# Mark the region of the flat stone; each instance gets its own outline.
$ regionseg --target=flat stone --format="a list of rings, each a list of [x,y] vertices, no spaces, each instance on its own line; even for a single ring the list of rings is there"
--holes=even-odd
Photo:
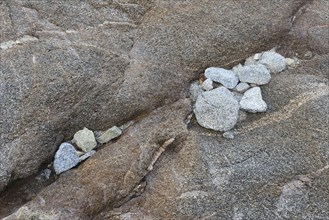
[[[261,91],[262,90],[258,87],[254,87],[246,91],[240,102],[241,109],[252,113],[261,112],[265,112],[267,109],[267,105],[264,100],[263,102]]]
[[[238,118],[239,106],[238,102],[234,96],[229,90],[224,87],[219,88],[205,92],[199,96],[196,102],[194,112],[196,116],[197,122],[203,127],[211,129],[218,131],[226,131],[232,129],[236,123]]]
[[[79,148],[85,152],[91,151],[93,149],[97,146],[97,142],[96,142],[94,134],[92,131],[85,127],[84,129],[79,131],[75,133],[74,138],[71,142],[76,143]]]
[[[214,81],[220,83],[227,88],[232,89],[237,85],[239,80],[236,74],[231,70],[227,70],[222,68],[210,67],[205,70],[205,77]]]
[[[97,152],[94,150],[92,150],[79,157],[80,161],[81,162],[85,160],[95,154]]]
[[[282,71],[286,68],[286,63],[285,58],[281,55],[275,52],[271,51],[268,51],[263,53],[258,62],[259,63],[264,65],[269,69],[271,73],[278,73]]]
[[[201,88],[206,91],[212,90],[213,88],[213,81],[211,79],[207,79],[201,84]]]
[[[121,135],[122,134],[122,130],[116,126],[114,126],[104,132],[99,136],[96,137],[96,139],[99,143],[103,144],[108,142],[113,139]]]
[[[238,92],[244,92],[250,88],[249,84],[244,82],[242,82],[238,84],[235,88]]]
[[[68,143],[62,143],[59,148],[55,155],[54,165],[54,169],[57,175],[68,170],[76,166],[80,161],[80,160],[73,145],[72,145]]]
[[[271,78],[270,72],[266,67],[265,65],[259,64],[255,64],[257,65],[252,65],[244,66],[235,71],[236,72],[241,82],[254,83],[252,84],[263,85],[269,83],[269,82]]]

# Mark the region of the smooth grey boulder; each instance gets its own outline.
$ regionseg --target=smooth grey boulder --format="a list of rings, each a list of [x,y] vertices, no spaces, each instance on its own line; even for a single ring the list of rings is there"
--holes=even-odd
[[[93,131],[89,130],[88,128],[84,127],[83,129],[75,133],[74,137],[72,141],[73,143],[77,144],[78,147],[85,152],[88,152],[95,148],[97,145],[97,144]]]
[[[241,109],[252,113],[260,112],[264,112],[267,110],[267,106],[266,102],[262,99],[262,96],[260,87],[255,87],[246,91],[243,96],[240,102]]]
[[[103,144],[110,141],[111,140],[118,137],[122,134],[122,130],[116,126],[114,126],[109,129],[103,132],[98,136],[96,136],[96,138],[97,142],[98,142],[102,144]]]
[[[59,148],[55,155],[54,163],[54,167],[56,174],[59,174],[68,170],[76,166],[80,161],[79,157],[73,145],[72,145],[68,143],[62,143]]]
[[[227,88],[232,89],[238,84],[239,80],[237,76],[233,71],[224,69],[222,68],[210,67],[205,70],[205,77],[212,80],[213,81],[220,83]]]
[[[112,126],[121,124],[162,105],[172,103],[185,96],[190,84],[205,68],[216,65],[230,68],[255,52],[271,49],[286,35],[291,26],[291,15],[299,9],[302,0],[273,1],[267,0],[260,5],[258,0],[250,0],[246,8],[244,2],[211,0],[205,3],[198,0],[182,1],[159,1],[139,0],[97,1],[63,0],[49,1],[9,0],[0,2],[0,44],[5,46],[7,41],[15,42],[11,48],[0,49],[0,132],[0,190],[14,180],[27,177],[38,172],[41,164],[49,161],[56,151],[56,146],[72,137],[76,131],[85,126],[93,130],[104,130]],[[31,36],[29,41],[17,44],[16,41],[27,35]]]
[[[263,53],[262,54],[258,62],[257,63],[265,65],[270,71],[272,73],[278,73],[286,69],[286,62],[284,57],[281,55],[273,51],[267,51]]]
[[[197,120],[199,124],[203,127],[214,130],[219,131],[227,131],[233,128],[236,123],[238,118],[239,108],[239,104],[235,97],[229,90],[224,87],[219,88],[205,92],[198,97],[195,106],[194,112]]]
[[[271,78],[270,72],[264,65],[260,64],[255,64],[257,65],[250,65],[244,66],[239,68],[235,71],[238,76],[240,81],[243,82],[250,83],[258,85],[263,85],[268,84]]]

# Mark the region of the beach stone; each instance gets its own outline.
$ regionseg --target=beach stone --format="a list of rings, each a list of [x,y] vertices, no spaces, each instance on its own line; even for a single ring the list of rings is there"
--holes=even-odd
[[[241,109],[252,113],[261,112],[265,112],[267,109],[267,105],[263,99],[262,98],[261,90],[259,87],[255,87],[246,91],[243,96],[240,102]]]
[[[240,81],[243,82],[251,83],[259,85],[263,85],[268,84],[271,78],[270,71],[264,65],[260,64],[255,64],[257,65],[252,65],[244,66],[238,69],[236,72],[238,76]]]
[[[102,133],[101,134],[100,136],[96,136],[96,140],[100,143],[103,144],[108,142],[113,139],[118,137],[122,134],[122,130],[118,127],[116,126],[114,126]]]
[[[271,73],[278,73],[282,71],[286,68],[286,63],[285,58],[281,55],[273,51],[267,51],[263,53],[258,62],[259,63],[264,65],[269,69]]]
[[[194,112],[196,116],[197,122],[203,127],[214,130],[219,131],[226,131],[232,129],[236,123],[238,118],[239,106],[238,102],[234,96],[229,90],[224,87],[219,88],[205,92],[199,96],[196,102]]]
[[[73,145],[72,145],[68,143],[62,143],[59,148],[55,155],[54,165],[54,169],[57,175],[68,170],[76,166],[80,161],[80,160]]]
[[[251,87],[248,85],[250,84],[243,82],[239,83],[235,88],[238,92],[244,92]]]
[[[224,69],[222,68],[210,67],[205,70],[205,77],[214,81],[220,83],[227,88],[232,89],[238,84],[239,80],[237,76],[233,71]]]
[[[213,81],[211,79],[207,79],[201,84],[201,88],[206,91],[208,91],[212,89],[213,89]]]
[[[77,132],[76,132],[72,141],[73,143],[77,144],[78,147],[85,152],[87,152],[93,149],[97,146],[97,142],[96,142],[94,134],[92,131],[85,127],[84,129]]]

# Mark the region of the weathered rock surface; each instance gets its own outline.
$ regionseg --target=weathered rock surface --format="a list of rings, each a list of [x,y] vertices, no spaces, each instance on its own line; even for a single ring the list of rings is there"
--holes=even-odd
[[[196,100],[194,112],[197,120],[199,124],[203,127],[218,131],[227,131],[233,128],[236,123],[238,118],[239,108],[239,104],[235,97],[234,97],[233,93],[224,87],[221,87],[216,89],[202,93]]]
[[[233,71],[224,69],[222,68],[210,67],[205,70],[205,77],[212,80],[213,81],[220,83],[227,88],[232,89],[238,84],[239,80],[237,76]]]
[[[33,217],[41,219],[90,219],[96,213],[101,211],[106,204],[118,205],[125,201],[149,171],[149,167],[153,165],[154,159],[158,152],[162,152],[162,147],[165,142],[171,139],[175,139],[172,145],[176,145],[182,141],[187,133],[187,124],[184,123],[186,117],[192,110],[191,104],[189,100],[185,99],[155,111],[151,115],[132,126],[128,130],[116,143],[106,146],[76,169],[67,172],[60,177],[60,179],[47,188],[37,198],[41,198],[43,205],[40,204],[38,199],[27,204],[11,216],[4,219],[29,219]]]
[[[144,0],[122,1],[85,1],[71,0],[45,1],[14,0],[0,2],[0,45],[9,41],[15,42],[25,36],[30,36],[30,40],[0,51],[0,121],[0,145],[1,149],[0,162],[0,191],[4,188],[9,182],[35,173],[43,162],[51,159],[57,146],[65,139],[69,139],[82,125],[94,130],[103,130],[116,124],[120,124],[152,109],[184,97],[190,81],[207,67],[217,65],[230,67],[255,51],[262,51],[273,48],[291,27],[291,17],[304,1],[300,0],[278,1],[263,1],[261,6],[258,1],[248,1],[248,6],[243,2],[211,0],[204,4],[197,0],[183,1],[148,1]]]
[[[54,162],[54,169],[57,175],[68,170],[76,166],[80,161],[79,157],[73,145],[72,145],[68,143],[62,143],[59,148],[55,155]]]
[[[241,109],[251,113],[264,112],[267,110],[267,105],[265,101],[263,100],[260,87],[255,87],[246,91],[243,96],[240,102],[240,105]]]
[[[263,85],[268,84],[271,78],[270,71],[262,64],[257,64],[255,65],[247,65],[239,68],[235,71],[239,78],[239,79],[241,82],[250,83],[258,85]]]
[[[236,134],[234,140],[225,140],[220,133],[216,133],[200,128],[196,123],[191,126],[186,141],[176,147],[181,150],[168,152],[157,165],[154,170],[146,179],[147,184],[144,193],[138,197],[115,209],[110,209],[99,214],[96,220],[107,219],[129,220],[138,219],[212,219],[216,220],[237,219],[256,219],[263,220],[272,219],[276,220],[285,219],[297,220],[304,219],[326,219],[329,215],[328,189],[329,179],[329,158],[327,141],[329,137],[327,130],[329,119],[329,98],[328,75],[329,65],[327,56],[303,64],[295,69],[285,71],[283,75],[274,75],[271,82],[263,89],[268,100],[270,112],[261,116],[253,115],[237,126]]]

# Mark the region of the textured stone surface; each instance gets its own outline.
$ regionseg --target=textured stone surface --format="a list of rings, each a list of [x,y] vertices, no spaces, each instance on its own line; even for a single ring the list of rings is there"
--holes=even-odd
[[[221,68],[212,67],[205,69],[205,77],[214,81],[220,83],[226,87],[227,88],[232,89],[237,85],[239,80],[237,76],[233,71]]]
[[[259,60],[257,63],[265,65],[270,71],[272,73],[278,73],[282,71],[286,68],[286,65],[285,58],[281,55],[273,51],[267,51],[263,53],[262,54]]]
[[[271,82],[263,88],[271,111],[261,116],[251,115],[243,123],[238,124],[234,140],[225,140],[220,133],[216,133],[201,128],[195,124],[190,127],[188,136],[182,144],[176,147],[181,150],[168,152],[150,175],[146,179],[147,184],[144,193],[116,209],[111,208],[99,214],[96,220],[107,219],[131,220],[136,219],[176,219],[180,220],[189,219],[212,219],[216,220],[239,219],[275,220],[286,219],[296,220],[305,219],[327,219],[329,215],[328,189],[329,179],[329,157],[327,140],[329,136],[327,131],[329,115],[328,72],[329,68],[328,56],[306,63],[304,62],[295,69],[285,71],[284,75],[274,75]]]
[[[239,107],[239,103],[230,91],[224,87],[219,88],[205,92],[199,96],[195,104],[194,112],[197,120],[199,124],[203,127],[211,129],[218,131],[227,131],[234,127],[237,121],[238,117]]]
[[[92,131],[85,127],[74,134],[74,137],[72,141],[73,143],[77,144],[78,147],[85,152],[88,152],[95,148],[97,145],[97,144],[93,131]]]
[[[190,100],[184,99],[173,104],[157,110],[153,112],[147,117],[129,128],[127,132],[114,144],[110,144],[97,152],[95,155],[86,161],[76,169],[61,175],[60,179],[44,190],[40,195],[45,205],[40,207],[39,201],[33,201],[21,208],[14,214],[6,219],[29,219],[33,217],[41,219],[90,219],[96,213],[101,211],[105,205],[110,204],[117,206],[127,199],[143,178],[150,171],[149,167],[153,165],[155,155],[163,150],[164,145],[169,139],[174,140],[172,145],[176,145],[182,141],[187,133],[185,118],[192,110]]]
[[[0,191],[11,181],[28,176],[37,171],[42,163],[50,161],[57,147],[64,139],[68,140],[82,125],[94,130],[104,130],[109,127],[123,123],[141,114],[184,97],[191,81],[208,66],[224,66],[230,67],[256,51],[272,49],[291,27],[291,16],[299,7],[303,0],[275,1],[248,1],[247,8],[245,2],[211,0],[203,3],[197,0],[183,1],[152,1],[136,0],[100,1],[90,0],[86,1],[70,0],[44,1],[12,0],[0,2],[0,44],[10,41],[15,42],[25,36],[30,36],[38,41],[28,41],[5,50],[0,49],[0,115],[2,116],[0,126],[0,145],[1,149],[0,162]]]
[[[260,87],[255,87],[246,91],[243,96],[240,102],[240,105],[241,109],[251,113],[264,112],[267,110],[267,105],[265,101],[263,100]]]
[[[204,92],[199,84],[198,84],[194,82],[190,85],[189,94],[189,96],[192,100],[193,101],[195,102],[197,100],[198,96],[202,94]]]
[[[59,148],[55,155],[54,162],[54,167],[56,174],[59,174],[68,170],[76,166],[80,161],[79,157],[75,149],[71,144],[67,143],[62,143]]]
[[[239,83],[236,87],[235,89],[239,92],[243,92],[250,88],[250,87],[248,83],[241,82],[243,83]]]
[[[208,91],[212,89],[213,89],[213,81],[211,79],[207,79],[201,84],[201,88],[206,91]]]
[[[112,127],[104,132],[103,132],[98,136],[96,136],[96,140],[100,143],[102,144],[107,142],[115,138],[119,137],[122,133],[121,129],[116,126],[114,126]]]
[[[258,85],[263,85],[268,84],[271,78],[270,72],[264,65],[260,64],[255,64],[257,65],[249,65],[239,68],[235,71],[238,76],[240,81],[242,82],[251,83]]]

